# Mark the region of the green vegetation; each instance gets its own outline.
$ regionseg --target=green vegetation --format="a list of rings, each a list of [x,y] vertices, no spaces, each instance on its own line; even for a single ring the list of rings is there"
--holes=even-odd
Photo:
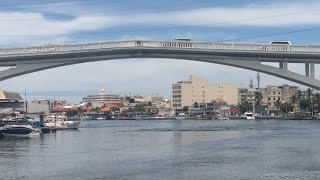
[[[245,102],[239,106],[240,108],[240,110],[242,114],[246,112],[252,111],[253,109],[253,108],[252,104],[247,101]]]

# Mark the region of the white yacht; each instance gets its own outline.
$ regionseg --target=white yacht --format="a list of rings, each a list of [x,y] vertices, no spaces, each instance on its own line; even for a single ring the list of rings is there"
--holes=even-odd
[[[177,117],[175,118],[178,120],[184,120],[189,119],[189,116],[187,114],[183,113],[179,113]]]
[[[79,125],[81,124],[81,120],[73,120],[69,119],[65,116],[61,115],[49,115],[51,116],[46,116],[44,119],[44,125],[45,127],[54,128],[58,130],[71,129],[78,129]]]
[[[13,118],[15,119],[6,120],[2,120],[0,130],[0,135],[1,133],[4,137],[17,136],[15,137],[32,136],[38,136],[41,134],[41,130],[39,128],[35,127],[25,118]]]
[[[254,120],[255,118],[254,114],[250,112],[245,112],[244,115],[246,119],[250,120]]]

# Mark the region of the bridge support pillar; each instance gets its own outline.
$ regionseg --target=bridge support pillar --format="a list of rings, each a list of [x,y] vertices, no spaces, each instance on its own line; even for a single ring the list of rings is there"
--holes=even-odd
[[[279,62],[279,68],[281,69],[288,70],[288,63],[286,62]]]
[[[310,63],[310,76],[311,78],[315,78],[315,64],[314,63]]]
[[[305,63],[305,76],[310,77],[310,63]]]

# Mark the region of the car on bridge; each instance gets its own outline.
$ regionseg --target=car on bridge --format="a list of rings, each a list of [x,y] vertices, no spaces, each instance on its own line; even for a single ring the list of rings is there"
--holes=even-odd
[[[265,51],[291,51],[291,42],[289,41],[271,41],[268,45],[262,46],[261,46],[260,50]]]

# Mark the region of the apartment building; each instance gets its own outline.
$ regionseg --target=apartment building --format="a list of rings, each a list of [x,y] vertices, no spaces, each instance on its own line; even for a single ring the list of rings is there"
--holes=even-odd
[[[185,106],[192,106],[195,102],[200,103],[209,103],[214,100],[220,100],[225,101],[229,104],[238,104],[238,85],[230,84],[216,84],[210,83],[205,79],[192,75],[190,75],[189,81],[180,81],[172,85],[172,104],[174,109],[181,109]]]

